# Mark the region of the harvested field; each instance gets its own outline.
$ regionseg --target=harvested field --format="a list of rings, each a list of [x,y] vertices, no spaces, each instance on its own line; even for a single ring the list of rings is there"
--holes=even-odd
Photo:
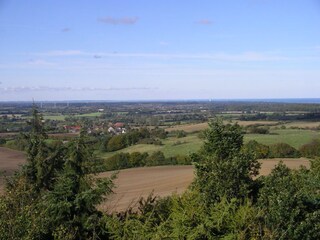
[[[310,167],[310,163],[309,159],[305,158],[292,159],[286,158],[275,158],[273,159],[269,159],[259,160],[262,164],[260,171],[260,175],[266,176],[267,175],[271,173],[271,171],[274,167],[276,165],[282,160],[289,168],[294,169],[299,169],[300,166],[304,166],[308,168]]]
[[[173,193],[182,193],[193,180],[193,166],[161,166],[159,167],[152,167],[140,168],[121,170],[118,175],[118,178],[114,181],[117,187],[114,189],[115,193],[106,203],[102,205],[102,209],[109,211],[119,211],[124,210],[130,206],[134,207],[134,206],[141,196],[145,198],[154,191],[154,194],[160,196],[167,196]],[[104,177],[112,175],[108,172],[98,175]]]
[[[19,165],[25,163],[26,159],[26,157],[24,153],[19,151],[13,150],[6,148],[0,147],[0,171],[5,173],[3,174],[7,176],[8,176],[13,174],[15,170],[17,170]],[[0,192],[3,186],[3,181],[4,181],[3,177],[0,177]]]
[[[160,166],[156,167],[150,167],[127,169],[119,171],[118,177],[115,181],[116,188],[114,190],[115,194],[104,204],[100,207],[104,210],[111,211],[120,211],[125,209],[130,206],[134,206],[141,196],[145,198],[152,192],[160,197],[171,195],[173,192],[179,194],[186,190],[186,189],[192,181],[194,176],[193,170],[193,166]],[[22,152],[0,147],[0,167],[1,171],[6,171],[6,175],[12,174],[19,166],[25,162],[25,154]],[[309,159],[303,158],[298,159],[270,159],[260,160],[262,167],[260,171],[260,175],[268,175],[277,163],[281,160],[289,167],[296,170],[301,165],[308,167],[310,167]],[[98,177],[105,177],[110,176],[112,172],[100,173]],[[3,188],[3,178],[0,178],[0,193]]]
[[[314,129],[319,127],[320,126],[320,122],[313,122],[299,121],[295,121],[297,122],[292,122],[284,124],[287,128],[295,128],[310,129]]]
[[[146,198],[152,191],[156,195],[162,196],[167,196],[173,193],[179,194],[186,190],[186,189],[192,181],[194,176],[193,171],[194,171],[193,166],[162,166],[158,167],[151,167],[120,170],[118,177],[115,181],[117,188],[113,190],[115,193],[101,208],[107,211],[120,211],[124,210],[130,206],[134,207],[140,197]],[[277,159],[259,160],[262,162],[261,175],[265,175],[269,174],[276,164],[281,160],[289,167],[296,170],[301,165],[308,167],[310,166],[309,160],[304,158],[299,159]],[[105,177],[111,175],[110,171],[99,175]]]

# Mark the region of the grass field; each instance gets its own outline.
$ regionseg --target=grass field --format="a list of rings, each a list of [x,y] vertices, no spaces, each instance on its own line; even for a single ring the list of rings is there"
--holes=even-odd
[[[198,151],[202,145],[202,140],[198,138],[199,137],[195,134],[191,134],[186,137],[182,138],[171,137],[162,141],[163,145],[143,144],[139,144],[131,146],[122,150],[110,153],[102,153],[101,156],[105,158],[109,157],[116,153],[123,152],[131,153],[134,152],[146,152],[150,153],[156,151],[162,151],[166,157],[170,157],[178,155],[185,155]],[[180,144],[176,144],[179,140]]]
[[[101,157],[107,158],[115,154],[115,153],[124,152],[130,153],[135,152],[146,152],[151,153],[155,151],[162,151],[166,157],[171,157],[177,155],[186,155],[198,151],[203,144],[203,140],[198,138],[197,134],[190,134],[186,137],[182,138],[171,137],[162,141],[163,145],[144,144],[140,144],[134,145],[129,147],[115,152],[101,153]],[[251,140],[255,140],[263,144],[270,145],[277,143],[286,143],[298,149],[303,145],[313,140],[313,139],[320,138],[320,132],[318,131],[307,130],[291,129],[283,129],[279,130],[272,130],[271,133],[273,134],[244,134],[244,142],[247,142]],[[180,140],[181,144],[175,144]]]
[[[48,120],[63,121],[64,121],[66,116],[62,115],[45,115],[44,114],[43,119]]]
[[[281,130],[273,130],[270,132],[274,134],[246,134],[244,138],[246,142],[247,141],[251,140],[255,140],[261,143],[268,145],[283,142],[281,143],[286,143],[296,148],[298,148],[314,139],[319,138],[320,138],[320,132],[318,131],[307,130],[291,129],[285,129]]]

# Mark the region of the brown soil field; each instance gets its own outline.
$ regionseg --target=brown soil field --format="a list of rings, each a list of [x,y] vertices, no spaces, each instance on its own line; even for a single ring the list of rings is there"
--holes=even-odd
[[[119,171],[118,177],[114,182],[116,186],[114,193],[101,207],[103,210],[112,212],[125,210],[130,206],[135,207],[140,197],[146,198],[150,193],[154,192],[154,195],[163,197],[175,193],[179,194],[185,191],[194,178],[193,166],[160,166],[158,167],[150,167],[127,169]],[[26,155],[22,152],[0,147],[0,171],[6,171],[6,175],[12,174],[18,167],[20,165],[25,163]],[[309,159],[303,158],[298,159],[271,159],[259,160],[262,164],[260,175],[265,175],[269,174],[276,164],[281,160],[289,167],[296,170],[301,165],[306,167],[310,167]],[[111,176],[112,172],[100,173],[98,177],[106,177]],[[4,182],[2,177],[0,180],[0,192],[2,191]]]
[[[13,174],[16,169],[17,171],[18,166],[26,162],[26,157],[24,153],[19,151],[13,150],[6,148],[0,147],[0,170],[2,173],[3,171],[5,176],[8,176]],[[3,187],[4,179],[2,175],[0,178],[0,192]]]
[[[129,207],[135,207],[139,198],[143,197],[146,198],[152,192],[156,195],[161,197],[170,195],[173,193],[179,194],[186,190],[194,178],[193,166],[160,166],[158,167],[150,167],[121,170],[118,175],[118,177],[115,181],[116,188],[114,189],[114,193],[101,207],[101,209],[111,212],[123,211]],[[289,167],[296,170],[301,165],[308,167],[310,166],[309,160],[304,158],[299,159],[277,159],[259,160],[262,164],[260,175],[268,175],[274,167],[281,160]],[[101,177],[111,176],[110,172],[98,175]]]
[[[154,195],[163,197],[174,193],[181,194],[193,180],[193,166],[160,166],[158,167],[150,167],[129,169],[121,170],[119,173],[117,178],[114,182],[116,186],[114,190],[114,195],[104,204],[100,207],[104,210],[112,212],[117,211],[121,211],[127,209],[129,206],[134,207],[141,196],[145,198],[154,191]],[[99,177],[111,176],[110,172],[99,174]]]
[[[316,128],[320,126],[320,122],[313,122],[295,121],[297,122],[293,122],[284,124],[286,127],[291,128],[289,127],[305,128]]]

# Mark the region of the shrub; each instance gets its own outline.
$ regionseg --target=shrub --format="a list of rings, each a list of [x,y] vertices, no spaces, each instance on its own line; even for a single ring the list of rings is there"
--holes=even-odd
[[[311,142],[306,144],[302,146],[301,147],[299,150],[302,156],[309,157],[314,158],[312,157],[320,156],[320,140],[316,139],[312,141]]]
[[[293,147],[288,144],[284,143],[278,143],[270,146],[270,157],[275,158],[295,158],[300,156],[299,151],[297,150]]]
[[[254,154],[257,159],[261,159],[268,158],[270,153],[270,151],[269,146],[261,144],[254,140],[251,140],[243,146],[243,151],[246,152],[250,152]]]
[[[156,166],[163,165],[167,164],[166,159],[163,153],[164,152],[158,151],[157,151],[153,153],[146,159],[146,166]]]

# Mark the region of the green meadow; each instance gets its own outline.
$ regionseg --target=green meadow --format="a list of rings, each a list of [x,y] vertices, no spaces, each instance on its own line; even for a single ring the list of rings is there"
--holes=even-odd
[[[183,138],[170,137],[162,141],[162,145],[144,144],[140,144],[134,145],[118,151],[105,153],[100,153],[98,154],[104,158],[110,157],[116,153],[124,152],[126,153],[139,152],[146,152],[151,153],[155,151],[162,151],[166,157],[171,157],[177,155],[186,155],[186,153],[192,153],[197,151],[202,147],[203,141],[199,138],[197,134],[190,134]],[[287,129],[281,130],[273,130],[268,134],[244,134],[244,142],[247,142],[251,140],[255,140],[263,144],[270,145],[277,143],[286,143],[298,149],[303,145],[313,140],[313,139],[320,138],[320,132],[311,130]]]

